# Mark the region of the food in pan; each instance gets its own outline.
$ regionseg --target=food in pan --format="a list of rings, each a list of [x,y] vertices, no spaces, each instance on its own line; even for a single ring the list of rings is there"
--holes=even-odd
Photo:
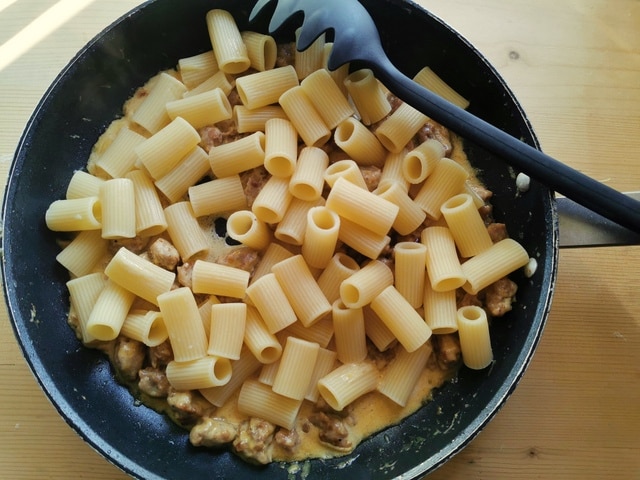
[[[213,9],[205,18],[213,50],[180,59],[176,69],[157,74],[124,105],[123,117],[113,122],[97,142],[85,170],[73,173],[65,199],[53,202],[46,213],[48,228],[69,234],[57,259],[70,273],[70,322],[84,345],[106,351],[117,375],[143,403],[163,412],[189,431],[192,444],[205,447],[228,446],[247,461],[258,463],[334,456],[350,452],[366,437],[405,418],[428,400],[433,389],[454,376],[462,363],[477,370],[491,365],[490,320],[509,311],[518,287],[506,276],[530,261],[526,251],[491,219],[490,193],[476,179],[457,136],[387,93],[370,71],[324,70],[323,59],[331,44],[321,38],[305,53],[257,32],[240,32],[228,12]],[[427,69],[420,73],[452,99],[464,104]]]

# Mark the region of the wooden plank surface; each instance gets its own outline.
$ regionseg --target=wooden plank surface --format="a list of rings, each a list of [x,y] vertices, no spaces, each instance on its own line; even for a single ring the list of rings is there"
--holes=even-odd
[[[598,479],[607,478],[640,479],[640,271],[640,247],[562,250],[556,293],[549,321],[531,366],[506,406],[469,446],[428,479]],[[525,108],[545,151],[619,190],[640,190],[640,3],[636,0],[509,0],[419,0],[469,39],[501,73]],[[22,130],[43,92],[78,49],[109,23],[139,3],[132,0],[93,1],[89,0],[0,0],[0,179],[3,183]],[[0,321],[0,477],[10,479],[123,479],[128,477],[97,454],[68,427],[42,393],[24,361],[2,305]]]

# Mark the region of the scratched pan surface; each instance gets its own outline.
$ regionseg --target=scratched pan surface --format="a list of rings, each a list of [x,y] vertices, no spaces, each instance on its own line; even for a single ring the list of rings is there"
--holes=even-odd
[[[145,81],[160,70],[175,66],[178,59],[211,49],[203,17],[211,7],[231,10],[243,30],[253,1],[225,0],[155,1],[140,6],[103,31],[76,56],[54,82],[35,111],[17,149],[4,204],[3,268],[6,296],[16,335],[26,358],[43,389],[66,421],[96,450],[135,478],[292,478],[294,469],[289,465],[250,466],[228,452],[196,449],[189,445],[187,433],[144,406],[136,406],[128,392],[115,382],[105,356],[81,346],[65,323],[68,301],[65,288],[66,274],[54,259],[58,251],[54,235],[45,229],[44,213],[50,202],[63,197],[73,171],[82,168],[95,141],[109,123],[120,115],[123,102]],[[373,436],[348,456],[331,460],[314,460],[305,465],[299,478],[413,478],[438,467],[465,446],[495,414],[516,386],[532,356],[548,314],[556,273],[557,251],[557,225],[554,200],[547,188],[534,183],[528,193],[517,196],[513,173],[504,163],[469,143],[466,150],[485,183],[494,193],[496,219],[508,223],[510,235],[520,241],[540,265],[533,278],[515,277],[520,286],[514,310],[492,326],[492,339],[496,360],[490,371],[473,372],[463,368],[457,380],[447,384],[436,393],[434,400],[400,424]],[[521,108],[493,69],[473,47],[443,23],[415,5],[402,0],[362,0],[378,25],[390,58],[410,76],[427,63],[453,87],[471,100],[471,111],[535,146],[536,140]]]

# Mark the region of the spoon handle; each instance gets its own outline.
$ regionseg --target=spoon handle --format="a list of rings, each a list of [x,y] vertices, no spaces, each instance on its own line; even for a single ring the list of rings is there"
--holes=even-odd
[[[635,232],[640,234],[640,202],[615,190],[560,162],[510,135],[468,112],[446,101],[404,75],[385,57],[379,57],[368,60],[372,69],[385,86],[402,100],[468,140],[503,158],[507,163],[557,192],[596,213]]]

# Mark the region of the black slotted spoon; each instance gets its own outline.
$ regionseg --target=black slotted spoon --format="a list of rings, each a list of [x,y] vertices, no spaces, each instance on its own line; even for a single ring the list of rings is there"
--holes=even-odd
[[[564,196],[614,222],[640,234],[640,202],[599,182],[519,140],[465,110],[450,103],[413,81],[397,69],[388,58],[382,46],[377,28],[366,9],[356,0],[258,0],[248,19],[253,22],[270,5],[276,4],[269,26],[270,33],[276,32],[289,20],[302,14],[303,21],[297,45],[298,50],[305,50],[323,33],[332,30],[334,47],[328,60],[328,66],[332,71],[344,64],[356,61],[369,67],[383,84],[399,98],[458,134],[502,158],[507,163]]]

